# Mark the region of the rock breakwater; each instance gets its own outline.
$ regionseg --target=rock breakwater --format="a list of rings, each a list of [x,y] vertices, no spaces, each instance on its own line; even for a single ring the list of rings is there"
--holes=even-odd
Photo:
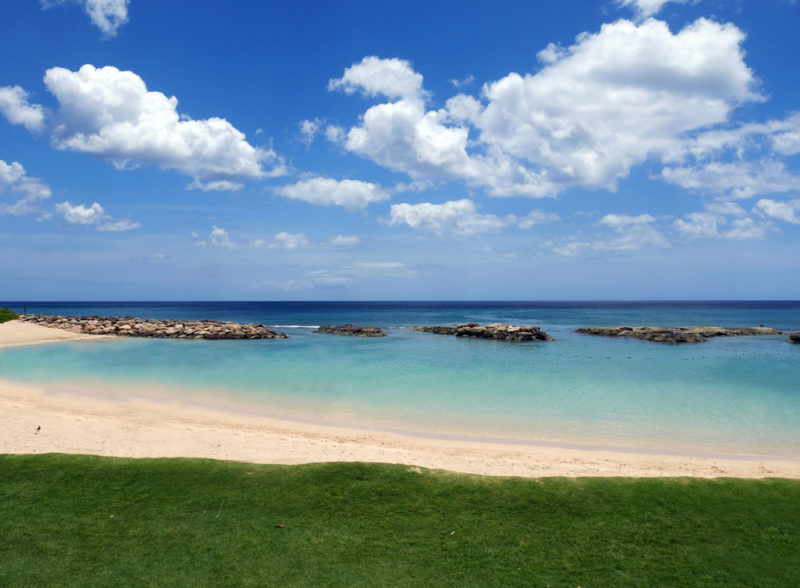
[[[797,332],[790,334],[789,339],[790,342],[800,344],[800,332]]]
[[[328,325],[321,326],[313,332],[317,333],[332,334],[336,335],[362,337],[385,337],[386,333],[381,329],[377,327],[371,327],[357,326],[350,324],[339,325],[338,326]]]
[[[710,337],[729,336],[753,336],[783,334],[778,330],[766,327],[755,327],[731,328],[708,326],[663,327],[643,326],[637,327],[623,326],[611,327],[579,328],[575,332],[592,335],[611,337],[623,337],[634,338],[647,341],[671,344],[694,343],[706,342]]]
[[[477,323],[468,323],[451,326],[430,326],[414,327],[414,330],[431,333],[473,338],[491,339],[513,341],[549,341],[553,339],[550,335],[543,331],[537,326],[520,325],[520,326],[497,323],[481,326]]]
[[[133,318],[129,317],[69,316],[56,315],[26,314],[20,316],[18,320],[82,334],[158,338],[201,339],[217,340],[222,339],[280,339],[289,338],[286,334],[273,331],[261,324],[253,323],[245,324],[233,322],[223,322],[207,320],[189,321]]]

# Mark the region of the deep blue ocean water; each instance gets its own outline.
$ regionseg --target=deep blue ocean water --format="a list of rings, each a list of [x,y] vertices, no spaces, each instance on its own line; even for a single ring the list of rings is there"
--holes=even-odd
[[[581,326],[665,325],[769,326],[788,331],[800,331],[800,302],[259,302],[27,303],[28,313],[226,320],[265,323],[290,334],[287,340],[207,341],[120,339],[0,349],[0,377],[69,390],[88,390],[98,395],[167,397],[188,402],[292,419],[422,434],[511,440],[519,442],[597,445],[706,453],[780,455],[800,458],[800,346],[786,343],[786,336],[714,338],[703,344],[671,346],[633,340],[600,338],[574,333]],[[534,324],[556,337],[552,342],[517,343],[462,339],[415,332],[409,326],[463,322]],[[385,328],[388,338],[364,339],[314,334],[312,326],[349,323]],[[21,312],[24,303],[0,302]]]

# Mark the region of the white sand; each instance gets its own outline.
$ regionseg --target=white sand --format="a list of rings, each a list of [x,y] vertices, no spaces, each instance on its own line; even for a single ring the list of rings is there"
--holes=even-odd
[[[4,347],[37,344],[69,341],[85,339],[94,339],[105,338],[102,336],[81,334],[75,333],[60,329],[45,327],[37,324],[21,322],[17,320],[13,320],[5,323],[0,324],[0,348]]]
[[[54,452],[134,457],[197,457],[279,464],[343,461],[383,462],[486,475],[539,477],[544,476],[608,476],[783,477],[800,478],[800,459],[742,459],[583,449],[422,438],[398,434],[309,424],[239,414],[164,401],[102,399],[95,395],[0,380],[0,453],[36,454]],[[0,346],[83,339],[88,336],[15,322],[0,324]]]

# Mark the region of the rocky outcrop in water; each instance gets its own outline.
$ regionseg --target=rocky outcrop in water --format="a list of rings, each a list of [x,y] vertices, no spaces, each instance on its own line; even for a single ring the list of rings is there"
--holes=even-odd
[[[202,339],[281,339],[288,338],[287,334],[274,332],[261,324],[253,323],[245,324],[233,322],[223,322],[207,320],[191,321],[148,319],[125,317],[101,317],[95,316],[81,317],[54,315],[26,314],[19,317],[21,321],[83,334],[157,338]]]
[[[481,326],[476,323],[469,323],[452,326],[430,326],[414,327],[414,330],[431,333],[450,335],[458,337],[463,337],[515,341],[549,341],[553,338],[537,326],[519,326],[497,323]]]
[[[355,326],[350,324],[335,326],[329,325],[321,326],[313,332],[346,336],[365,337],[385,337],[386,333],[382,329],[375,327],[371,327]]]
[[[790,342],[800,344],[800,332],[798,332],[790,334],[789,339]]]
[[[712,337],[727,336],[749,336],[782,334],[780,330],[764,327],[729,328],[709,326],[661,327],[643,326],[639,327],[619,326],[611,327],[580,328],[575,332],[586,334],[610,337],[626,337],[667,344],[695,343],[703,342]]]

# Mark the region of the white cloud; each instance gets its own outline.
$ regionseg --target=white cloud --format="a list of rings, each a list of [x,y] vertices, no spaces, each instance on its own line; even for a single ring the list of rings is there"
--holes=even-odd
[[[329,240],[330,244],[337,247],[351,247],[360,244],[360,237],[353,235],[336,235]]]
[[[299,123],[299,128],[301,136],[301,140],[308,148],[312,144],[321,129],[322,121],[318,118],[311,120],[304,120]]]
[[[58,101],[60,107],[54,116],[51,141],[54,148],[85,153],[109,160],[119,169],[152,164],[164,169],[177,171],[193,178],[190,188],[235,190],[240,188],[243,179],[257,179],[282,175],[287,171],[274,151],[250,145],[243,134],[222,118],[192,120],[177,111],[178,99],[148,90],[143,80],[132,71],[123,71],[111,66],[99,68],[86,64],[76,72],[57,67],[49,69],[44,76],[45,85]]]
[[[291,234],[287,232],[279,232],[271,240],[259,239],[253,242],[252,246],[258,248],[279,249],[293,250],[293,249],[309,247],[310,243],[306,236],[302,233]]]
[[[11,204],[0,202],[0,214],[9,214],[18,216],[39,212],[38,202],[51,197],[51,189],[43,182],[37,178],[27,176],[24,168],[19,162],[13,162],[9,164],[0,159],[0,196],[6,192],[21,195],[20,199]]]
[[[88,226],[94,226],[98,231],[117,232],[125,231],[139,228],[141,225],[128,219],[116,220],[106,213],[104,209],[100,204],[96,202],[89,206],[81,205],[72,205],[70,202],[66,201],[55,205],[55,210],[67,223]]]
[[[457,89],[462,87],[471,85],[475,83],[475,76],[471,74],[460,80],[458,79],[450,79],[449,82]]]
[[[275,193],[286,198],[295,199],[322,206],[339,205],[350,211],[355,211],[363,209],[371,203],[385,200],[390,197],[379,185],[355,180],[343,180],[339,181],[329,178],[317,177],[281,187],[275,189]]]
[[[227,230],[223,228],[214,225],[209,236],[209,241],[213,246],[226,249],[235,249],[237,246],[232,240]]]
[[[105,37],[113,37],[118,33],[118,29],[128,21],[128,10],[129,0],[71,0],[74,3],[82,5],[85,11],[90,18],[93,24],[99,28]],[[66,3],[70,0],[41,0],[41,3],[44,8]]]
[[[189,190],[194,190],[198,189],[204,191],[236,191],[241,190],[245,185],[241,183],[224,180],[203,182],[196,180],[185,187]]]
[[[705,204],[705,208],[710,212],[722,215],[739,216],[744,216],[748,213],[741,206],[733,202],[711,202]]]
[[[783,120],[775,120],[767,123],[774,150],[783,155],[790,156],[800,153],[800,112],[795,112]]]
[[[648,214],[644,214],[636,216],[627,215],[607,214],[598,222],[621,236],[611,239],[600,239],[592,241],[572,241],[560,246],[552,248],[554,252],[563,256],[576,256],[586,251],[604,252],[623,251],[633,251],[652,246],[665,248],[671,245],[659,230],[653,226],[656,219]]]
[[[128,8],[129,0],[86,0],[85,9],[91,20],[106,36],[115,36],[119,28],[128,21]]]
[[[670,2],[678,4],[684,4],[693,0],[615,0],[616,4],[621,7],[631,7],[636,13],[637,18],[642,20],[650,17],[660,12],[664,5]]]
[[[636,216],[627,215],[607,214],[601,218],[599,222],[615,230],[623,230],[627,227],[632,226],[638,226],[650,224],[654,222],[655,218],[648,214],[643,214]]]
[[[361,62],[346,69],[342,77],[337,79],[331,79],[327,85],[330,91],[340,89],[349,94],[359,91],[368,96],[382,95],[391,99],[397,98],[417,101],[425,99],[425,93],[422,88],[423,76],[415,72],[408,61],[396,58],[383,59],[375,56],[363,57]]]
[[[800,176],[787,171],[785,163],[771,159],[759,160],[761,161],[708,162],[692,167],[665,167],[661,173],[662,179],[686,189],[705,193],[718,194],[729,198],[744,199],[763,194],[800,190]]]
[[[600,33],[580,35],[575,45],[550,57],[554,61],[534,75],[511,74],[485,87],[485,95],[489,102],[478,123],[483,141],[547,171],[548,177],[560,186],[577,185],[594,189],[614,189],[618,179],[627,175],[631,167],[653,156],[668,160],[679,156],[683,133],[725,121],[736,103],[762,99],[753,89],[755,78],[743,60],[742,42],[745,35],[735,27],[701,19],[673,35],[665,23],[651,19],[639,25],[623,20],[602,26]]]
[[[310,247],[311,243],[304,233],[297,233],[279,232],[269,239],[261,238],[248,242],[233,238],[228,230],[213,225],[207,241],[215,247],[232,250],[237,249],[278,249],[291,250]],[[199,239],[199,234],[195,230],[191,234],[196,246],[207,247],[207,242]]]
[[[604,25],[598,33],[582,33],[568,49],[551,45],[538,55],[546,65],[536,74],[512,74],[484,86],[482,100],[462,94],[452,97],[441,110],[426,110],[422,78],[406,61],[371,57],[345,70],[345,75],[329,84],[329,88],[389,97],[391,101],[371,106],[342,139],[340,132],[335,137],[347,150],[370,159],[382,167],[408,174],[412,179],[437,181],[455,180],[486,189],[492,195],[552,196],[572,186],[614,190],[619,179],[627,176],[631,168],[653,158],[669,163],[683,159],[687,134],[728,121],[731,111],[741,103],[763,100],[756,90],[757,80],[744,61],[743,34],[737,27],[700,19],[674,34],[665,23],[650,19],[638,25],[624,20]]]
[[[5,87],[0,87],[0,111],[7,119],[11,123],[25,126],[29,131],[39,132],[45,129],[45,119],[44,110],[42,106],[35,104],[30,104],[28,98],[28,93],[19,86],[9,86]]]
[[[108,218],[102,206],[96,202],[90,206],[78,205],[73,205],[67,201],[59,204],[55,204],[55,209],[68,223],[73,224],[89,225],[96,224]]]
[[[800,224],[800,199],[795,199],[783,202],[779,202],[771,199],[760,199],[755,206],[755,211],[769,217],[786,222],[794,224]]]
[[[731,228],[722,235],[725,239],[739,240],[763,239],[769,226],[768,225],[760,224],[750,218],[740,218],[732,221]]]
[[[709,212],[697,212],[688,214],[682,219],[678,219],[673,223],[673,227],[683,235],[690,238],[718,238],[720,235],[719,226],[727,222],[723,216]]]
[[[432,233],[439,236],[450,234],[464,237],[490,231],[495,231],[512,226],[529,230],[534,224],[547,222],[557,219],[557,216],[539,211],[533,211],[526,217],[511,215],[500,217],[490,214],[477,214],[475,203],[467,198],[455,201],[449,201],[442,204],[423,203],[417,204],[402,203],[391,206],[388,224],[394,226],[405,224],[414,229]]]
[[[730,202],[705,204],[706,211],[687,214],[683,218],[675,220],[672,224],[673,229],[683,236],[691,239],[710,238],[734,240],[761,239],[766,235],[766,231],[770,228],[769,224],[759,223],[746,216],[747,212],[738,205]],[[732,221],[728,217],[735,217]]]
[[[333,125],[328,125],[325,130],[325,135],[327,140],[333,143],[338,144],[343,143],[346,138],[346,133],[345,129],[339,126]]]

